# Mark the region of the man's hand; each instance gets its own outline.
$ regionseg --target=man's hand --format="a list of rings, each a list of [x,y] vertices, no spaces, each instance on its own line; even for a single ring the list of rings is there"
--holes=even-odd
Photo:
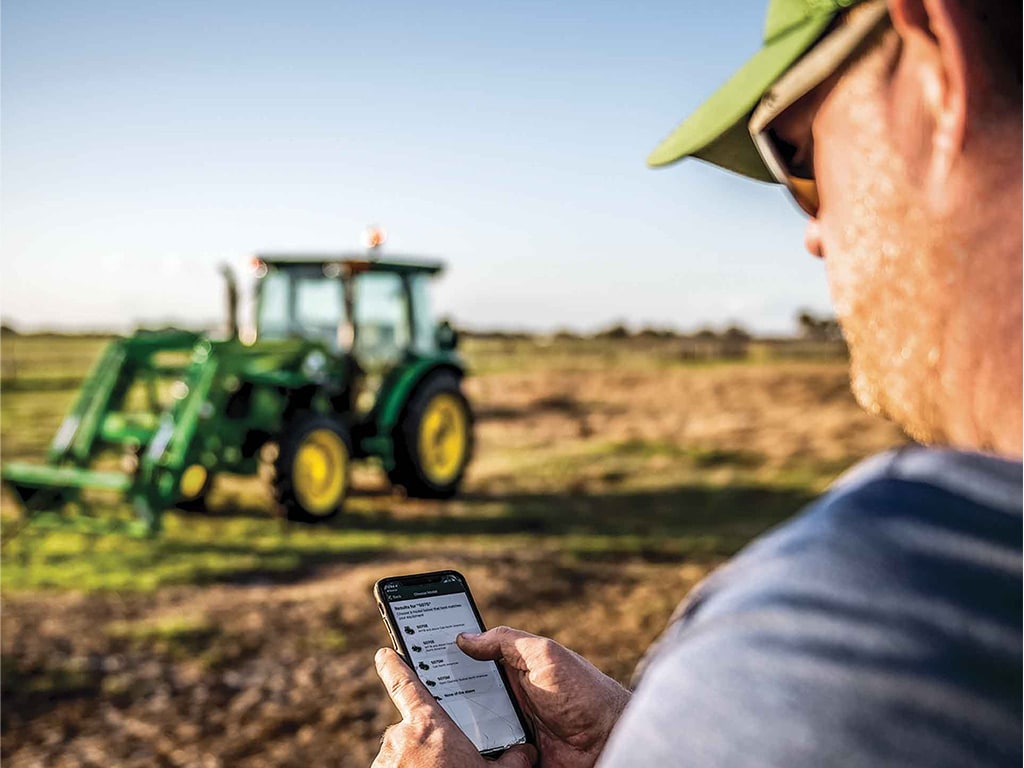
[[[461,634],[456,643],[466,654],[476,659],[502,661],[521,707],[534,722],[541,766],[568,766],[572,768],[589,768],[594,765],[607,740],[611,730],[629,700],[629,692],[580,656],[549,639],[505,627],[499,627],[479,635]]]
[[[412,669],[391,649],[381,648],[375,657],[377,673],[402,717],[402,721],[389,727],[384,733],[380,751],[371,768],[401,767],[406,768],[443,768],[447,766],[473,768],[530,768],[536,758],[536,749],[530,745],[514,745],[496,761],[485,760],[473,744],[457,726],[418,679]]]

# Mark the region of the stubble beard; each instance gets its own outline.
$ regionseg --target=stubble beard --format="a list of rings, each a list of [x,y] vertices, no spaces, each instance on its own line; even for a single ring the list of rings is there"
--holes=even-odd
[[[946,441],[941,412],[942,389],[941,372],[946,305],[951,287],[948,256],[942,252],[950,245],[941,225],[928,219],[904,170],[904,163],[884,130],[886,124],[878,96],[865,91],[872,85],[867,77],[850,83],[850,144],[857,165],[842,195],[844,209],[833,251],[826,258],[834,304],[850,350],[851,389],[861,408],[896,422],[912,439],[929,445]]]

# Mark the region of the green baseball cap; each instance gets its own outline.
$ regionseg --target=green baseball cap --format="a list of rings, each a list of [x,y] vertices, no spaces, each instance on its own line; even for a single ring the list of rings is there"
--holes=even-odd
[[[650,167],[664,166],[691,156],[758,180],[773,181],[750,136],[747,125],[750,114],[771,85],[810,48],[839,13],[862,0],[769,0],[763,36],[764,44],[735,74],[655,148],[646,161]]]

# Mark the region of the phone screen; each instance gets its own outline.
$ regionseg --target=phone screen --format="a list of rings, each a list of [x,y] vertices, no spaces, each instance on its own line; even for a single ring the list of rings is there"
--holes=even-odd
[[[460,632],[481,632],[483,628],[464,582],[460,576],[452,571],[420,577],[399,577],[378,582],[378,595],[388,610],[396,644],[428,690],[482,753],[500,750],[527,740],[522,722],[508,690],[502,673],[495,662],[475,660],[463,653],[454,642]]]

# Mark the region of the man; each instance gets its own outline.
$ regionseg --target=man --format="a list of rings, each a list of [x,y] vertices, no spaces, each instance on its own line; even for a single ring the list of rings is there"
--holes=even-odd
[[[1021,204],[1021,3],[969,0],[770,0],[763,49],[652,154],[653,166],[695,156],[743,174],[784,184],[807,214],[806,248],[824,259],[835,307],[850,346],[853,390],[864,408],[893,419],[926,448],[916,446],[871,459],[855,469],[802,515],[753,544],[691,593],[647,657],[633,695],[555,642],[504,627],[458,640],[472,657],[502,660],[537,734],[537,751],[523,746],[504,754],[499,765],[633,766],[1021,765]],[[481,758],[393,652],[381,650],[377,669],[404,720],[386,732],[376,766],[483,765]]]

